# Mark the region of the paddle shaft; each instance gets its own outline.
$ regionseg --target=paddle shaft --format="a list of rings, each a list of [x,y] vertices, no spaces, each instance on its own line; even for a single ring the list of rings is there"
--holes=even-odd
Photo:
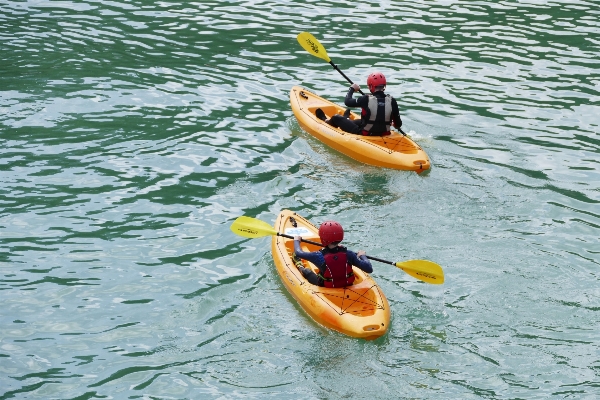
[[[444,280],[443,272],[440,266],[432,262],[424,260],[410,260],[403,262],[392,262],[374,257],[369,257],[370,259],[395,266],[401,269],[406,273],[424,282],[435,284],[442,284]],[[300,235],[293,236],[277,232],[271,225],[263,221],[250,217],[240,216],[231,224],[231,229],[234,233],[247,238],[256,238],[266,236],[282,236],[290,239],[294,239]],[[323,247],[322,243],[300,238],[301,241],[314,245],[318,247]]]
[[[329,61],[330,65],[344,77],[351,85],[355,83],[349,78],[341,71],[337,65],[336,65],[331,61]],[[363,95],[365,94],[360,90],[360,89],[357,91]]]
[[[373,260],[392,265],[396,266],[396,263],[389,261],[370,256],[366,256],[371,260]],[[322,243],[316,242],[309,240],[301,238],[300,240],[303,242],[323,247]],[[277,233],[277,236],[280,236],[292,239],[294,239],[294,236],[289,235],[280,233]]]

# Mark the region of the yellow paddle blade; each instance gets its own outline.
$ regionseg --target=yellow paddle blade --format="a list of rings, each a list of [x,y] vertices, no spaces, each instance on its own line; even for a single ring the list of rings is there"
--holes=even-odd
[[[330,63],[330,59],[327,54],[326,50],[320,42],[311,34],[307,32],[301,32],[297,37],[299,44],[307,51],[313,55],[326,61]]]
[[[444,284],[444,273],[440,265],[427,260],[407,260],[409,261],[397,262],[395,264],[396,266],[415,278],[431,284]]]
[[[245,237],[252,238],[258,238],[260,237],[277,235],[277,231],[271,226],[265,222],[251,217],[241,216],[236,219],[232,224],[230,228],[235,234]]]

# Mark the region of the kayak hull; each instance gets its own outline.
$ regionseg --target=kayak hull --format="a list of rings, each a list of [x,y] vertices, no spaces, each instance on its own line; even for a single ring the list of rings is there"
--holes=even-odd
[[[299,86],[293,86],[290,92],[290,101],[292,110],[300,126],[307,132],[324,143],[336,150],[360,162],[370,165],[399,170],[407,170],[419,173],[429,170],[431,166],[429,158],[420,146],[410,138],[395,131],[387,136],[365,136],[348,133],[333,127],[316,117],[315,110],[319,108],[323,110],[328,117],[337,114],[343,115],[345,108],[327,100]],[[359,119],[359,115],[351,112],[350,119]]]
[[[386,334],[390,321],[390,310],[386,297],[375,281],[366,272],[354,267],[355,280],[354,284],[345,288],[328,288],[312,285],[303,276],[292,259],[293,249],[293,239],[286,238],[281,236],[272,236],[272,253],[276,268],[281,280],[288,291],[306,313],[320,325],[352,337],[374,340]],[[279,232],[292,236],[299,235],[306,239],[319,242],[318,230],[312,223],[290,210],[283,210],[279,215],[275,223],[275,229]],[[304,251],[316,251],[321,247],[301,242]],[[318,272],[318,267],[302,259],[303,266]]]

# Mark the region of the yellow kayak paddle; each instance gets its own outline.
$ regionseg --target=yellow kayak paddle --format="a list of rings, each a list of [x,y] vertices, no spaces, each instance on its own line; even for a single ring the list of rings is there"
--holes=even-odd
[[[351,84],[354,82],[348,78],[331,60],[327,54],[326,50],[322,44],[311,34],[307,32],[302,32],[297,35],[297,39],[300,45],[307,51],[311,54],[326,61],[337,71]],[[359,91],[363,96],[364,94],[360,89]]]
[[[369,259],[396,266],[412,277],[431,284],[442,284],[444,281],[444,273],[441,266],[433,262],[426,260],[411,260],[399,262],[393,262],[381,259],[371,256],[367,256]],[[245,216],[241,216],[236,219],[230,227],[233,232],[238,235],[249,238],[258,238],[266,236],[279,236],[293,239],[294,236],[283,234],[278,232],[269,224],[261,220]],[[319,246],[323,245],[320,243],[304,239],[300,241]]]
[[[311,54],[317,57],[326,61],[337,71],[351,84],[354,82],[348,78],[331,60],[327,54],[326,50],[322,44],[311,34],[307,32],[302,32],[297,35],[297,39],[300,45],[307,51]],[[407,135],[401,128],[397,128],[403,135]],[[364,94],[360,89],[358,93]]]

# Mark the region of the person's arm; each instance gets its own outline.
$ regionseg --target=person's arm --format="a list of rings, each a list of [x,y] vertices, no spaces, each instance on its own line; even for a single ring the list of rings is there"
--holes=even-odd
[[[310,252],[306,252],[300,249],[300,236],[296,236],[294,239],[294,252],[296,256],[300,258],[308,261],[318,267],[325,263],[324,257],[320,251]]]
[[[347,93],[345,98],[344,103],[347,107],[359,107],[358,102],[358,100],[353,98],[353,96],[354,92],[359,90],[356,88],[359,88],[357,84],[353,84],[349,89]]]
[[[347,250],[347,258],[351,265],[354,265],[365,272],[370,273],[374,272],[370,261],[367,257],[364,251],[360,251],[357,253]]]

